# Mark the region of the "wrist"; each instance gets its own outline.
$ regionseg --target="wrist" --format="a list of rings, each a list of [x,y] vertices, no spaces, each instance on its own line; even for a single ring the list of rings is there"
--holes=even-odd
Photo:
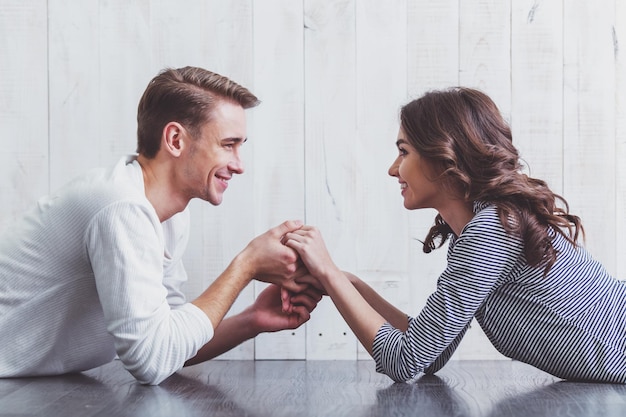
[[[342,272],[348,279],[351,284],[355,286],[360,280],[358,277],[351,273],[347,271],[342,271]]]
[[[245,339],[250,339],[254,338],[263,332],[254,310],[254,304],[241,311],[237,316],[238,320],[238,325],[240,328]]]
[[[348,275],[343,273],[338,267],[333,267],[325,271],[324,271],[317,276],[316,277],[325,288],[330,285],[338,279],[346,278],[350,279]]]
[[[254,263],[251,260],[246,254],[244,250],[234,257],[231,263],[231,267],[236,271],[238,275],[248,283],[254,279],[257,274]]]

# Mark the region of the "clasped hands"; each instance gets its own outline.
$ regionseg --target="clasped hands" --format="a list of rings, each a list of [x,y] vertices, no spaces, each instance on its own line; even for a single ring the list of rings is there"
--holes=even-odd
[[[272,314],[261,314],[256,316],[267,316],[264,327],[269,331],[280,330],[284,328],[295,328],[308,320],[311,313],[326,293],[323,286],[314,274],[321,269],[314,263],[319,259],[308,255],[306,260],[300,255],[305,244],[297,241],[301,237],[311,237],[309,233],[315,233],[316,229],[305,226],[300,221],[286,221],[262,234],[250,242],[246,249],[255,268],[254,279],[272,284],[266,288],[257,298],[253,306],[258,312],[273,313],[273,320],[269,319]],[[288,323],[278,323],[278,308]],[[309,269],[314,265],[314,273]],[[308,239],[310,243],[316,239]]]

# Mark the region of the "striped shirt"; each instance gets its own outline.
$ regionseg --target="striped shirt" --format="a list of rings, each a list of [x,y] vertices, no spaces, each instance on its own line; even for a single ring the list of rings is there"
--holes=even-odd
[[[429,297],[424,308],[417,317],[409,317],[408,331],[403,332],[386,323],[378,331],[373,344],[373,353],[377,371],[386,374],[396,381],[408,381],[421,372],[434,373],[443,367],[460,343],[472,319],[476,319],[495,348],[507,357],[530,364],[557,377],[570,380],[626,383],[626,283],[616,280],[583,247],[574,247],[557,232],[553,243],[560,255],[546,277],[543,269],[529,266],[523,253],[523,241],[506,233],[500,222],[495,206],[476,203],[474,208],[476,215],[465,227],[459,237],[451,240],[448,251],[447,267],[438,279],[436,291]]]

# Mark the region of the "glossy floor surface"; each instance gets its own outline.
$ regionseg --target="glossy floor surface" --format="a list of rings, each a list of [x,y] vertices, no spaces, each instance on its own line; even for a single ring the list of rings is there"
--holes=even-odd
[[[626,385],[565,382],[524,364],[511,361],[450,361],[437,376],[423,376],[411,384],[394,383],[384,375],[377,374],[372,361],[226,361],[216,360],[184,369],[157,386],[144,386],[135,382],[118,361],[81,374],[47,378],[0,379],[0,416],[234,416],[239,417],[252,416],[327,416],[331,417],[388,416],[534,416],[586,416],[626,416]]]

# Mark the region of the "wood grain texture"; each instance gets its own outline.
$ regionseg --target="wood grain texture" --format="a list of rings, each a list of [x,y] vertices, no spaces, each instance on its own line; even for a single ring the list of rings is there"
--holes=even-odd
[[[344,0],[329,2],[322,0],[305,0],[305,107],[305,152],[306,222],[319,227],[338,266],[346,270],[356,270],[356,256],[355,239],[357,235],[356,213],[360,210],[356,203],[356,161],[353,157],[355,150],[359,145],[356,122],[357,71],[356,64],[356,0]],[[307,358],[316,359],[331,357],[343,359],[352,359],[356,357],[357,343],[350,330],[330,301],[326,300],[318,306],[315,317],[307,324]]]
[[[253,180],[253,206],[246,208],[248,216],[253,219],[256,235],[287,220],[304,220],[305,215],[304,96],[304,50],[303,3],[286,0],[273,0],[254,7],[254,79],[255,93],[261,97],[263,104],[253,111],[254,123],[251,141],[254,148],[253,168],[248,174]],[[260,335],[255,346],[255,359],[306,359],[306,326],[296,330]],[[257,292],[266,285],[256,282]]]
[[[512,2],[492,0],[470,0],[460,2],[459,17],[459,84],[466,86],[480,89],[488,94],[497,104],[506,119],[510,120],[511,104],[511,12]]]
[[[511,8],[512,2],[504,2],[488,0],[472,0],[459,2],[459,85],[480,89],[491,96],[506,120],[511,120],[511,62],[510,58],[511,50]],[[475,359],[498,358],[499,354],[493,347],[480,327],[474,320],[464,338],[464,342],[455,353],[455,358],[462,359]]]
[[[615,101],[616,123],[615,127],[616,159],[616,215],[615,228],[617,232],[617,236],[615,248],[617,256],[617,264],[614,270],[617,276],[626,279],[626,256],[622,256],[626,251],[626,241],[621,238],[622,231],[626,229],[626,216],[622,215],[626,210],[626,164],[622,163],[626,160],[626,34],[626,2],[615,1],[615,24],[613,28],[613,36],[615,63]]]
[[[406,101],[407,87],[407,22],[406,18],[407,0],[388,1],[385,8],[379,8],[377,0],[359,1],[356,8],[356,110],[357,142],[351,153],[355,163],[355,174],[353,180],[358,216],[347,216],[355,226],[355,268],[353,272],[364,279],[388,299],[393,299],[404,310],[410,302],[409,292],[404,291],[408,286],[407,266],[410,258],[405,240],[398,239],[398,232],[406,228],[406,211],[402,207],[398,180],[388,175],[388,169],[397,156],[396,141],[398,137],[398,111],[402,103]],[[369,358],[367,351],[358,343],[358,358]],[[381,108],[391,109],[387,112],[381,112]]]
[[[512,2],[511,33],[511,105],[513,140],[519,151],[525,166],[525,173],[533,177],[542,178],[556,193],[563,194],[563,160],[554,156],[563,154],[563,8],[560,2],[545,2],[539,3],[533,0]]]
[[[445,0],[434,3],[428,0],[407,1],[407,101],[418,97],[429,90],[440,89],[459,85],[460,69],[460,2],[453,0]],[[427,254],[423,253],[423,241],[434,222],[436,211],[432,209],[418,210],[409,212],[404,209],[398,193],[393,215],[403,218],[406,225],[395,230],[396,238],[409,243],[404,250],[406,258],[406,286],[400,286],[397,292],[406,294],[408,299],[401,299],[396,295],[390,294],[389,300],[400,301],[399,307],[411,315],[416,315],[424,305],[428,297],[436,288],[437,279],[445,267],[447,248],[447,244],[442,248]],[[399,188],[394,189],[399,193]]]
[[[626,413],[626,385],[563,382],[533,367],[514,361],[451,361],[435,376],[422,376],[412,383],[393,383],[387,376],[375,373],[373,361],[213,361],[183,369],[157,386],[143,386],[136,383],[117,361],[81,374],[46,378],[0,379],[0,416],[136,416],[210,416],[234,417],[331,416],[335,417],[416,416],[500,417],[505,416],[586,417],[590,416],[621,417]]]
[[[0,231],[8,226],[26,210],[38,198],[49,191],[48,106],[48,95],[46,1],[23,2],[19,0],[11,0],[0,3],[0,76],[0,129],[1,133],[0,171]]]
[[[616,270],[616,232],[614,222],[605,220],[625,215],[616,213],[616,146],[615,127],[616,119],[615,96],[616,70],[613,32],[614,18],[614,3],[601,7],[580,1],[564,3],[564,111],[563,115],[564,131],[564,194],[569,201],[572,212],[582,217],[586,230],[586,247],[612,272]]]

